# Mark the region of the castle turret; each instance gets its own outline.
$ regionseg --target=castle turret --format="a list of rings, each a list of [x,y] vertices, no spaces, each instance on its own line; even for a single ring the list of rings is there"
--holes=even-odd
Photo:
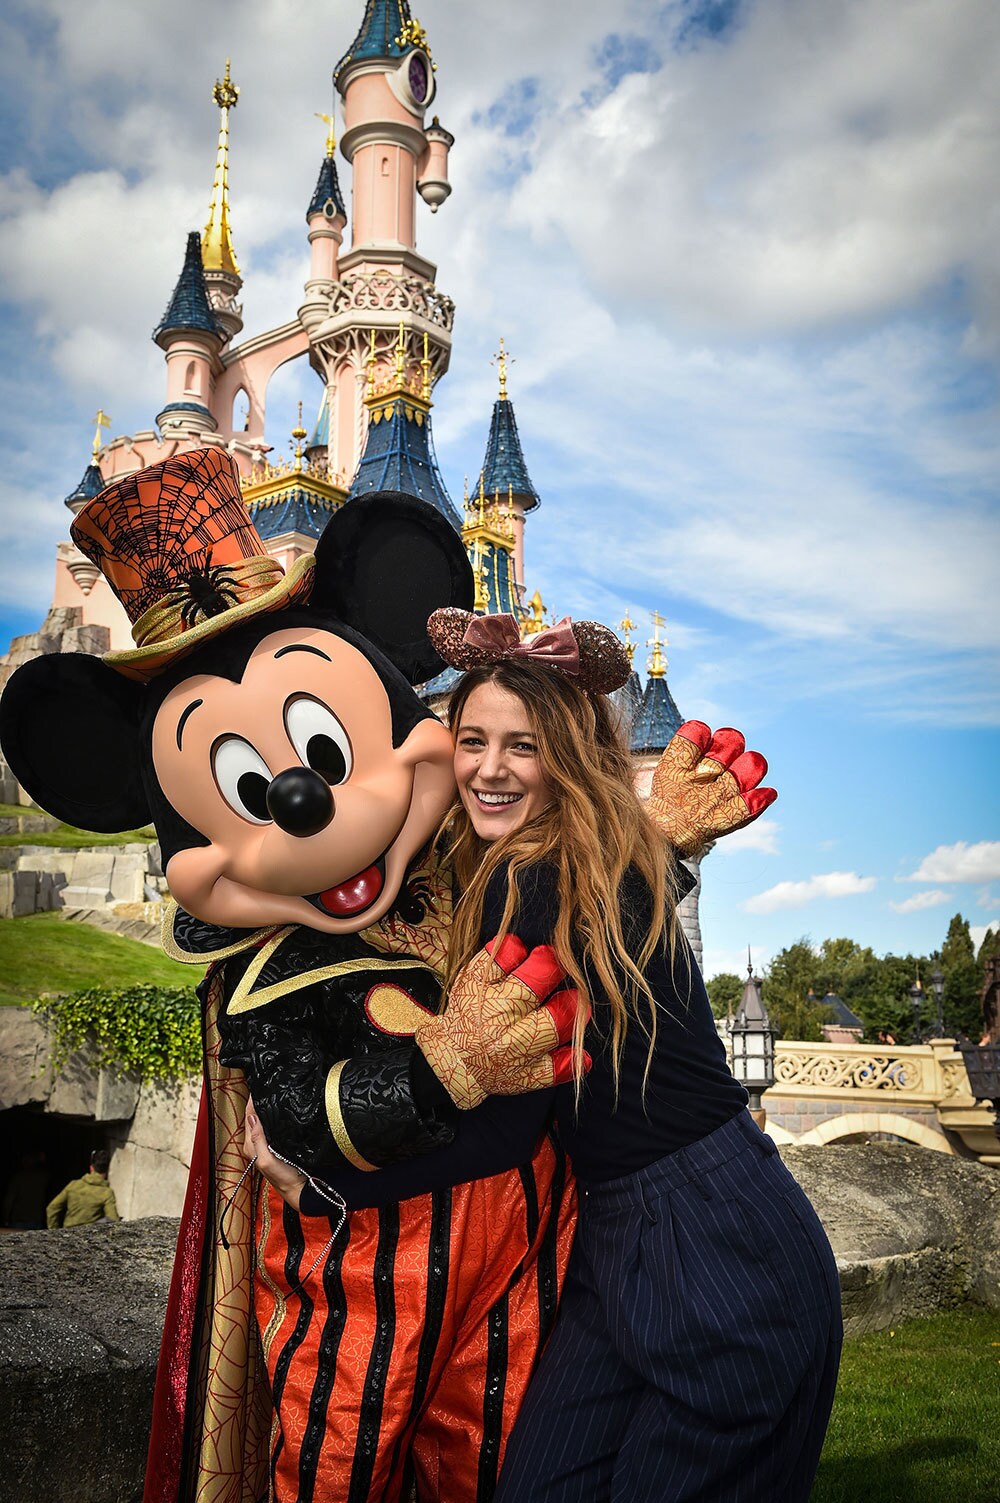
[[[311,252],[310,276],[306,286],[307,298],[322,292],[329,292],[338,277],[338,258],[347,218],[335,161],[336,142],[332,115],[320,115],[328,126],[325,156],[321,165],[315,189],[306,214]]]
[[[486,494],[481,475],[478,494],[471,499],[465,495],[465,518],[462,534],[475,576],[475,612],[484,614],[511,613],[522,623],[526,613],[522,609],[514,575],[515,515],[509,494],[502,499],[496,493],[491,497]]]
[[[366,445],[349,493],[348,503],[357,496],[385,489],[398,490],[432,503],[458,531],[463,523],[446,489],[433,448],[430,413],[431,409],[430,358],[427,349],[417,369],[408,361],[405,324],[399,320],[392,372],[386,378],[377,378],[376,331],[370,331],[369,376],[365,400],[369,419]]]
[[[494,358],[499,370],[499,396],[495,402],[482,470],[482,482],[486,495],[509,498],[514,522],[514,571],[518,590],[523,593],[524,583],[524,516],[539,506],[540,499],[528,473],[519,436],[514,409],[507,392],[507,367],[510,358],[501,337],[499,351]]]
[[[203,276],[201,238],[197,230],[188,234],[184,265],[164,315],[152,338],[165,351],[167,364],[167,403],[156,419],[163,437],[192,439],[216,431],[217,424],[208,404],[212,398],[214,379],[214,363],[225,338],[211,307]]]
[[[229,220],[228,169],[229,111],[236,107],[240,90],[230,77],[230,60],[226,59],[224,79],[216,81],[212,96],[220,111],[220,125],[215,174],[209,216],[202,239],[202,260],[205,284],[216,321],[229,341],[239,334],[243,327],[242,308],[236,300],[243,284],[232,241]]]
[[[325,228],[318,214],[323,205],[338,206],[331,168],[325,167],[309,215],[313,258],[307,295],[298,317],[308,333],[312,366],[322,374],[327,388],[330,468],[336,473],[354,475],[364,450],[371,409],[366,399],[374,330],[376,379],[380,386],[393,379],[400,320],[404,329],[406,368],[420,364],[426,349],[431,387],[449,365],[454,304],[435,287],[436,267],[416,251],[416,224],[418,193],[435,209],[447,195],[447,154],[453,138],[437,121],[424,127],[425,112],[436,94],[436,80],[426,33],[412,18],[407,0],[368,0],[358,34],[334,70],[334,83],[344,105],[340,149],[352,168],[350,248],[343,254],[331,231],[338,221],[328,210]],[[329,245],[318,247],[320,228]]]

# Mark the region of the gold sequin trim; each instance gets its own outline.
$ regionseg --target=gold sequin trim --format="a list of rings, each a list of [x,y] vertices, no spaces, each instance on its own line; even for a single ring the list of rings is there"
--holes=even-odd
[[[373,1172],[378,1167],[368,1161],[357,1151],[348,1134],[341,1109],[339,1089],[340,1080],[346,1061],[339,1061],[330,1071],[327,1078],[325,1093],[325,1101],[328,1120],[335,1143],[342,1154],[354,1167],[367,1172]]]

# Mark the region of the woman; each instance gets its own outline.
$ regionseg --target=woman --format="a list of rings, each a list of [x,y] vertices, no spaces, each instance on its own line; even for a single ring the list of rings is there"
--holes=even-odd
[[[703,986],[675,920],[673,861],[634,793],[631,764],[606,697],[595,691],[585,622],[573,630],[579,647],[547,662],[489,631],[451,610],[431,619],[431,634],[444,659],[467,670],[450,707],[459,798],[446,832],[462,898],[452,931],[449,970],[453,978],[486,941],[506,931],[530,948],[550,942],[582,998],[574,1026],[575,1081],[552,1094],[560,1132],[581,1183],[581,1221],[558,1321],[510,1440],[498,1500],[691,1499],[806,1499],[822,1442],[840,1353],[839,1288],[830,1250],[810,1205],[745,1111],[746,1095],[728,1071]],[[431,1018],[416,1039],[435,1068],[443,1022]]]
[[[453,930],[450,966],[453,976],[487,938],[509,931],[527,947],[550,942],[581,996],[574,1034],[577,1082],[556,1092],[559,1134],[572,1159],[580,1191],[580,1219],[557,1323],[511,1437],[497,1503],[584,1500],[806,1500],[832,1404],[841,1339],[839,1284],[830,1245],[804,1194],[746,1111],[746,1095],[728,1070],[702,981],[676,922],[670,857],[634,794],[631,764],[606,697],[583,691],[568,669],[510,656],[467,671],[450,705],[460,806],[451,822],[452,857],[463,896]],[[469,668],[469,643],[456,644],[454,622],[432,620],[431,635],[445,660]],[[583,1077],[584,1045],[594,1063]]]

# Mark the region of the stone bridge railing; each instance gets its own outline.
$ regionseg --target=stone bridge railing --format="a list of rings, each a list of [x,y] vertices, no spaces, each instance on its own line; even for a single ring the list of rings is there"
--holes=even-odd
[[[819,1144],[883,1133],[945,1152],[1000,1165],[1000,1145],[995,1137],[993,1113],[984,1105],[977,1105],[970,1092],[964,1063],[953,1039],[933,1039],[923,1045],[903,1046],[858,1043],[820,1044],[780,1040],[775,1046],[775,1086],[763,1096],[770,1131],[779,1143]]]

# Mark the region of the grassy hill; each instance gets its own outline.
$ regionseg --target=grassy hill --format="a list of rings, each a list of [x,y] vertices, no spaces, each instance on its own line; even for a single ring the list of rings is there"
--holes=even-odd
[[[156,948],[79,923],[68,922],[54,913],[41,913],[21,918],[0,920],[0,1005],[21,1005],[44,993],[70,993],[97,986],[115,989],[139,982],[175,987],[194,987],[201,978],[201,967],[182,965],[166,957]]]

